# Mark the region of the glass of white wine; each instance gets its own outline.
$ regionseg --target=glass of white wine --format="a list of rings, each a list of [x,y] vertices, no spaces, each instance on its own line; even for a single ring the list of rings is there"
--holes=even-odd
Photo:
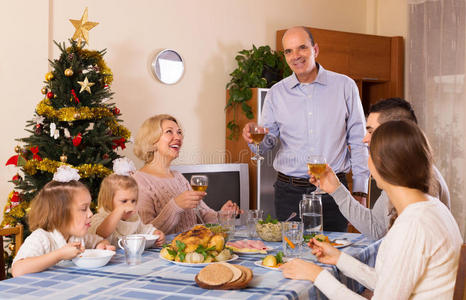
[[[207,190],[208,184],[208,177],[205,175],[192,175],[190,180],[190,184],[193,190],[196,191],[200,191],[204,192]],[[197,216],[203,224],[205,224],[204,220],[203,220],[199,210],[199,206],[198,206],[194,208],[194,210]]]
[[[325,172],[327,165],[326,158],[322,155],[310,155],[308,158],[307,163],[308,169],[311,174],[318,180],[319,180],[321,175]],[[318,186],[314,192],[316,194],[325,194],[324,190],[323,192]]]
[[[250,127],[250,132],[253,142],[256,146],[256,154],[250,159],[259,161],[264,159],[260,154],[260,144],[264,138],[267,133],[269,132],[268,128],[259,125],[255,123],[251,123],[249,129]]]

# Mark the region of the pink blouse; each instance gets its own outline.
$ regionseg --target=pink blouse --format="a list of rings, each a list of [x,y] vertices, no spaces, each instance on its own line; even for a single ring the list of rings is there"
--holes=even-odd
[[[177,196],[186,191],[192,189],[189,183],[182,174],[176,171],[172,171],[173,178],[161,178],[138,170],[133,176],[138,183],[139,193],[138,201],[137,205],[139,214],[144,224],[150,223],[155,227],[167,234],[171,234],[188,230],[194,225],[200,223],[193,209],[183,209],[177,205],[174,200]],[[199,206],[200,213],[203,219],[206,223],[217,223],[217,213],[206,205],[202,200]]]

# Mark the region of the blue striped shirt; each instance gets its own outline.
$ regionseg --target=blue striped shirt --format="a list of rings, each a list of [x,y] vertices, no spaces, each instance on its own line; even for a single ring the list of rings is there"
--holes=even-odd
[[[365,118],[357,87],[354,81],[347,76],[326,70],[321,65],[314,83],[300,83],[294,73],[276,84],[267,92],[262,113],[262,124],[269,128],[270,132],[261,144],[261,153],[269,150],[277,144],[276,139],[279,138],[281,145],[272,164],[276,170],[289,176],[308,178],[306,161],[309,154],[320,154],[325,156],[328,163],[336,173],[341,172],[348,173],[352,168],[353,176],[353,192],[367,192],[369,173],[367,165],[368,157],[368,151],[366,145],[362,141],[365,134]]]

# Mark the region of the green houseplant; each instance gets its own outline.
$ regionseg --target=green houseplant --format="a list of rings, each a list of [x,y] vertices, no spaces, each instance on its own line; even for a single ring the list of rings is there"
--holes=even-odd
[[[225,110],[233,109],[233,119],[228,121],[227,128],[231,131],[227,139],[237,139],[239,135],[240,129],[237,120],[238,107],[241,107],[241,111],[245,114],[248,119],[253,119],[254,117],[251,106],[248,103],[252,96],[251,88],[269,88],[274,84],[283,78],[290,75],[291,71],[284,58],[283,53],[272,50],[269,46],[262,46],[257,48],[254,44],[251,50],[241,50],[235,58],[239,66],[230,74],[231,80],[226,86],[229,91],[229,98]]]

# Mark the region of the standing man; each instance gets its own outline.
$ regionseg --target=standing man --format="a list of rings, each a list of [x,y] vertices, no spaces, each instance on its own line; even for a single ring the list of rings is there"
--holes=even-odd
[[[365,119],[357,87],[354,81],[347,76],[326,70],[315,61],[319,53],[318,45],[314,42],[312,34],[305,27],[295,27],[286,31],[282,40],[286,60],[293,74],[274,85],[267,94],[264,104],[262,115],[263,125],[269,129],[269,133],[261,144],[261,151],[271,150],[280,139],[281,145],[273,164],[278,173],[277,180],[274,185],[275,191],[275,207],[278,220],[284,220],[293,211],[299,211],[299,202],[304,194],[314,190],[315,186],[309,183],[307,171],[307,157],[311,154],[325,156],[327,162],[337,173],[340,180],[346,184],[345,174],[352,170],[353,176],[353,196],[365,204],[369,173],[367,167],[368,151],[362,140],[365,134]],[[347,221],[340,212],[332,197],[325,193],[322,198],[324,231],[347,231]],[[250,148],[254,150],[248,124],[243,128],[243,138],[250,144]]]

